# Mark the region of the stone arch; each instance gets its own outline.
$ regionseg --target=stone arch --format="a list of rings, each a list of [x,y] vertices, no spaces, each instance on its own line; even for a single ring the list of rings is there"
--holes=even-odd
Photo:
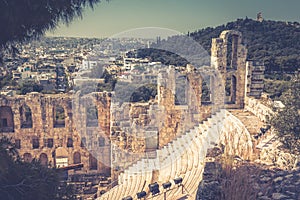
[[[67,147],[73,147],[73,140],[70,136],[68,139],[67,137]]]
[[[38,149],[40,146],[39,137],[35,136],[33,136],[32,139],[32,148],[34,149]]]
[[[73,155],[73,162],[74,164],[78,164],[81,163],[81,154],[79,152],[75,152]]]
[[[48,158],[47,154],[43,153],[41,153],[39,157],[39,162],[40,160],[41,165],[46,166],[48,165]]]
[[[65,127],[65,110],[62,106],[58,105],[53,107],[53,127],[56,128],[60,128]]]
[[[237,86],[237,79],[235,75],[232,75],[231,80],[231,102],[234,103],[236,102],[236,98]]]
[[[212,84],[211,76],[205,76],[202,81],[202,85],[201,87],[202,91],[201,102],[205,104],[206,103],[211,102],[212,98],[211,100],[212,93],[211,88],[212,88],[211,84]]]
[[[81,140],[80,146],[82,147],[86,147],[87,145],[86,141],[86,137],[82,137]]]
[[[19,108],[20,118],[21,128],[32,128],[33,123],[32,118],[32,113],[30,107],[25,104],[23,105]]]
[[[220,35],[220,38],[222,38],[224,42],[223,54],[224,56],[224,63],[222,64],[225,64],[227,69],[230,69],[237,70],[238,62],[238,47],[241,43],[242,34],[240,32],[233,30],[225,30],[227,31],[223,31]]]
[[[176,79],[175,84],[176,84],[175,91],[175,105],[186,105],[187,103],[187,90],[188,86],[187,77],[183,75],[176,75]]]
[[[11,107],[7,106],[0,106],[0,132],[14,132],[14,115],[12,110]]]
[[[237,84],[237,79],[235,75],[228,75],[226,78],[225,89],[226,103],[233,104],[235,104],[236,100]]]
[[[31,162],[32,160],[32,155],[29,153],[24,153],[23,156],[23,160],[26,162]]]

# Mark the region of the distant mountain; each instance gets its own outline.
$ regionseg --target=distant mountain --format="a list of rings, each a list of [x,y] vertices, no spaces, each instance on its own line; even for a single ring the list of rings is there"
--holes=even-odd
[[[230,22],[225,25],[218,26],[214,28],[206,28],[187,34],[202,45],[204,49],[210,53],[211,43],[211,39],[218,37],[223,30],[239,30],[243,35],[243,43],[248,47],[248,60],[257,60],[264,61],[267,73],[280,72],[293,72],[300,68],[300,23],[296,22],[286,22],[265,20],[261,22],[246,18],[247,19],[239,19],[233,22]],[[156,44],[153,44],[152,49],[139,50],[138,56],[145,57],[150,57],[154,61],[161,61],[165,64],[185,64],[185,60],[175,56],[170,56],[169,53],[159,52],[155,48]],[[160,42],[172,43],[177,40],[178,42],[178,36],[174,36]],[[188,48],[183,43],[182,48]]]

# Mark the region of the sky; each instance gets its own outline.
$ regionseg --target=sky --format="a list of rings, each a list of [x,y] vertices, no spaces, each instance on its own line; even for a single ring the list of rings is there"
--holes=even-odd
[[[190,32],[207,27],[214,27],[237,19],[246,17],[255,19],[258,12],[262,12],[264,18],[268,20],[291,21],[296,21],[300,22],[300,0],[109,0],[109,2],[102,0],[102,2],[96,5],[94,9],[86,8],[82,19],[76,19],[68,26],[61,24],[55,31],[47,32],[47,36],[85,37],[90,37],[99,38],[110,37],[119,33],[133,29],[147,27],[158,27],[166,29],[170,29],[182,33]]]

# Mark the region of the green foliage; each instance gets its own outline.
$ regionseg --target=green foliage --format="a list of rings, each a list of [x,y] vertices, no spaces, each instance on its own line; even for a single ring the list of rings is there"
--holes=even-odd
[[[300,79],[297,75],[291,82],[289,90],[284,93],[281,97],[281,99],[285,106],[283,109],[279,109],[276,113],[270,120],[271,125],[274,127],[278,135],[282,142],[284,147],[291,151],[293,153],[300,153],[300,96]]]
[[[15,81],[12,80],[12,76],[13,75],[9,74],[6,76],[0,77],[0,88],[4,88],[2,87],[9,85],[14,85],[16,84]]]
[[[97,89],[100,92],[105,91],[109,91],[107,92],[113,91],[117,82],[117,78],[113,75],[111,74],[106,70],[105,69],[101,78],[105,79],[104,80],[104,84],[98,84]]]
[[[51,0],[43,0],[39,1],[33,0],[2,0],[0,3],[0,42],[0,62],[2,62],[3,56],[6,53],[10,53],[14,56],[18,51],[18,44],[32,39],[36,39],[43,35],[46,31],[53,30],[62,22],[68,24],[77,17],[82,17],[83,8],[89,7],[93,8],[95,4],[100,2],[100,0],[61,0],[57,1]]]
[[[157,92],[157,86],[156,84],[142,83],[142,82],[138,84],[136,83],[131,83],[119,81],[117,85],[116,83],[115,93],[113,98],[115,102],[123,103],[126,102],[146,102],[156,97]]]
[[[279,96],[280,98],[282,94],[288,90],[290,86],[290,82],[282,80],[277,80],[265,79],[264,84],[264,92],[270,94],[270,98],[275,99],[279,99]]]
[[[147,57],[156,62],[160,62],[166,65],[184,66],[189,63],[188,62],[187,60],[174,53],[168,51],[152,48],[149,48],[145,49],[140,49],[138,50],[137,57],[141,58],[145,58]]]
[[[1,138],[0,141],[0,193],[1,199],[14,200],[14,199],[27,200],[37,199],[50,200],[60,200],[62,199],[71,200],[75,199],[72,188],[71,188],[65,183],[60,183],[58,176],[58,172],[54,169],[45,167],[41,165],[38,161],[34,160],[30,163],[26,163],[21,160],[13,144],[9,139],[5,138]]]
[[[101,0],[67,0],[61,1],[45,0],[41,1],[29,0],[24,1],[14,0],[10,0],[8,1],[0,1],[0,11],[1,15],[0,22],[1,20],[0,27],[1,31],[0,44],[0,48],[10,43],[15,42],[20,42],[43,35],[47,30],[51,30],[57,27],[58,23],[61,21],[68,24],[76,17],[82,17],[82,12],[84,8],[88,6],[92,7]]]
[[[21,94],[24,95],[31,92],[41,92],[43,89],[42,85],[39,84],[34,81],[32,81],[28,80],[28,81],[21,82],[19,85],[19,89]]]
[[[130,102],[146,102],[150,100],[151,99],[155,98],[155,97],[157,94],[157,85],[155,84],[148,84],[140,87],[135,91],[132,94],[130,98]]]
[[[243,36],[243,42],[248,48],[248,60],[259,60],[264,61],[266,68],[266,72],[271,75],[273,71],[286,72],[293,72],[300,68],[300,25],[298,22],[290,23],[275,21],[269,21],[267,20],[260,22],[246,18],[247,19],[239,19],[233,22],[230,22],[225,25],[218,26],[214,28],[209,27],[187,34],[191,37],[202,45],[205,50],[210,53],[211,47],[211,39],[219,37],[220,33],[225,30],[237,30],[241,32]],[[160,61],[164,64],[168,65],[170,64],[184,67],[187,61],[176,55],[169,52],[149,48],[151,49],[143,49],[138,52],[138,57],[149,57],[154,61]],[[180,41],[179,36],[174,36],[162,41],[166,46],[170,43]],[[188,46],[184,44],[179,45],[187,52],[189,51]],[[156,44],[152,45],[155,49]]]
[[[206,50],[210,52],[211,44],[211,39],[219,36],[220,33],[224,30],[239,30],[243,35],[243,43],[247,45],[248,51],[248,59],[257,60],[261,60],[265,62],[267,72],[278,71],[283,71],[288,72],[295,71],[300,68],[300,56],[299,58],[300,50],[300,32],[299,23],[289,23],[277,21],[270,21],[266,20],[261,22],[245,18],[247,19],[239,19],[236,21],[227,23],[226,25],[219,26],[215,28],[207,28],[191,33],[190,36],[200,43]]]

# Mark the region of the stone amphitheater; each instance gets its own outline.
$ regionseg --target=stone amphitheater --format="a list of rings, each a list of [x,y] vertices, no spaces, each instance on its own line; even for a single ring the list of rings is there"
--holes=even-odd
[[[263,63],[255,61],[246,61],[247,55],[247,49],[242,43],[242,34],[236,31],[223,31],[219,38],[212,39],[211,58],[211,66],[197,69],[189,65],[183,75],[188,84],[185,91],[186,105],[176,105],[176,71],[171,67],[159,73],[157,88],[158,93],[156,98],[146,103],[131,103],[120,105],[112,101],[114,93],[103,92],[93,94],[87,97],[79,97],[74,94],[45,95],[33,93],[24,96],[6,97],[0,96],[1,135],[12,137],[15,141],[24,160],[29,161],[35,158],[41,160],[42,164],[61,167],[82,163],[83,169],[70,170],[69,175],[78,175],[93,174],[103,180],[94,184],[98,194],[92,196],[98,200],[163,199],[195,199],[199,184],[202,179],[208,150],[217,146],[223,150],[224,154],[236,156],[244,160],[254,161],[258,159],[261,151],[269,147],[275,140],[270,127],[266,127],[266,118],[273,112],[270,108],[272,102],[262,95],[263,88],[264,68]],[[209,98],[204,100],[202,92],[204,84],[209,85]],[[263,134],[259,134],[262,129],[266,130]]]

